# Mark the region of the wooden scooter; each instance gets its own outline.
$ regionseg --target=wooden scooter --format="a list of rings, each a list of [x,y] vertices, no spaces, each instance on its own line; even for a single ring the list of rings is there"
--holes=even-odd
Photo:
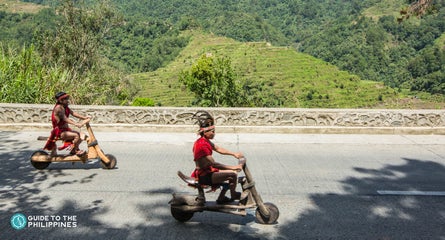
[[[89,123],[91,119],[87,119],[82,122],[82,125],[85,125],[89,135],[84,137],[88,145],[88,151],[80,156],[68,154],[59,154],[57,151],[57,146],[53,147],[53,149],[49,152],[42,150],[35,151],[31,156],[30,160],[32,165],[37,169],[44,169],[48,167],[51,162],[80,162],[85,163],[91,159],[101,159],[101,164],[103,169],[111,169],[115,168],[117,160],[113,155],[109,154],[104,154],[99,146],[98,142],[95,137],[91,127]],[[44,137],[40,136],[37,140],[48,140],[48,137]]]
[[[185,222],[191,219],[195,212],[212,211],[233,214],[243,216],[247,215],[247,209],[251,209],[256,208],[256,221],[262,224],[275,224],[279,216],[279,209],[272,203],[264,203],[257,191],[251,174],[246,164],[246,159],[241,159],[240,164],[244,163],[243,165],[243,169],[245,176],[239,178],[238,182],[239,182],[243,190],[240,201],[228,204],[217,204],[216,201],[206,201],[204,190],[204,186],[200,185],[194,178],[188,177],[178,170],[178,176],[190,186],[198,190],[198,195],[173,193],[173,198],[169,201],[172,216],[177,220],[181,222]]]

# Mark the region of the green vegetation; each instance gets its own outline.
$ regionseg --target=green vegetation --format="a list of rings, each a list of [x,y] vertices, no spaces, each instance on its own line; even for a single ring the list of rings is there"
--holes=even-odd
[[[43,5],[39,5],[35,4],[27,3],[25,1],[7,0],[0,0],[0,11],[10,12],[17,13],[26,13],[30,14],[31,13],[33,14],[37,13],[43,9],[48,7]]]
[[[137,99],[136,97],[132,103],[132,106],[148,106],[150,107],[155,105],[153,100],[149,98],[143,98],[137,97]]]
[[[195,102],[197,105],[209,107],[228,107],[239,106],[241,101],[241,92],[240,85],[236,82],[236,77],[232,68],[230,59],[226,57],[214,57],[210,54],[206,54],[201,56],[193,66],[188,70],[183,71],[180,75],[180,82],[187,86],[190,91],[194,93],[195,97]]]
[[[372,6],[368,8],[363,11],[363,15],[370,18],[374,20],[378,20],[381,17],[388,16],[399,17],[400,15],[399,11],[405,7],[405,3],[403,1],[397,0],[387,0],[385,1],[381,1],[377,2]]]
[[[315,107],[399,107],[403,108],[422,107],[434,108],[443,107],[445,91],[445,51],[444,47],[445,25],[445,1],[428,1],[429,5],[418,18],[403,16],[404,20],[399,22],[401,9],[405,10],[412,0],[333,0],[293,0],[289,1],[269,0],[244,1],[194,0],[187,1],[173,0],[162,1],[148,0],[84,0],[78,1],[30,0],[22,1],[0,0],[0,36],[5,72],[0,73],[0,78],[9,77],[8,81],[1,81],[1,88],[6,89],[23,84],[19,72],[6,66],[15,66],[11,62],[26,62],[20,52],[29,52],[34,69],[25,74],[36,84],[42,79],[50,79],[59,75],[59,82],[50,83],[76,95],[78,104],[153,104],[146,101],[135,100],[135,96],[153,101],[154,105],[171,106],[189,106],[197,104],[204,106]],[[184,79],[191,80],[194,65],[199,64],[200,57],[209,53],[217,59],[227,59],[234,74],[225,80],[226,86],[234,86],[242,101],[212,103],[197,94]],[[43,102],[54,94],[52,90],[41,93],[44,97],[38,97],[30,90],[18,100],[0,99],[0,101]]]
[[[339,71],[336,67],[306,54],[299,53],[290,48],[284,47],[274,47],[264,42],[252,43],[240,43],[227,38],[201,34],[197,32],[189,32],[193,36],[191,42],[174,62],[164,68],[159,69],[153,72],[137,74],[133,76],[135,82],[143,89],[138,95],[143,96],[150,96],[158,105],[171,106],[190,106],[195,103],[192,92],[188,91],[178,80],[181,76],[181,71],[191,71],[197,63],[198,65],[203,54],[219,58],[227,58],[231,60],[234,73],[238,78],[243,89],[240,95],[244,101],[236,106],[287,107],[327,107],[331,108],[364,107],[404,107],[395,101],[401,96],[398,92],[376,81],[363,81],[358,77],[343,71]]]
[[[0,75],[1,81],[0,90],[0,98],[2,102],[15,103],[46,103],[53,102],[53,95],[46,94],[49,92],[55,92],[65,84],[70,77],[69,73],[59,68],[46,68],[32,46],[29,48],[24,48],[19,51],[11,50],[13,49],[7,50],[2,47],[0,53]],[[68,84],[66,87],[70,87]]]
[[[53,102],[54,93],[63,90],[69,92],[72,96],[72,101],[77,104],[119,104],[127,102],[131,95],[135,92],[126,79],[121,73],[110,67],[101,55],[101,51],[104,47],[103,40],[118,18],[104,1],[94,6],[94,12],[80,6],[75,7],[70,0],[65,0],[57,9],[59,15],[44,13],[50,19],[55,20],[59,23],[53,28],[42,29],[38,28],[34,37],[37,51],[35,51],[33,45],[24,48],[21,54],[17,52],[12,44],[2,48],[2,66],[1,81],[2,96],[1,101],[6,102],[45,103]]]

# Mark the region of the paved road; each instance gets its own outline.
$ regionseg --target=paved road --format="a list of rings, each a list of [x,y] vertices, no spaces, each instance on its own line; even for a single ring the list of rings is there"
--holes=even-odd
[[[168,204],[172,192],[193,192],[176,175],[177,169],[188,173],[193,168],[191,148],[196,135],[192,134],[100,132],[96,134],[103,151],[117,156],[118,164],[116,170],[102,170],[98,161],[87,164],[56,163],[41,171],[33,169],[29,162],[29,157],[33,151],[42,147],[43,143],[35,140],[37,136],[47,134],[38,132],[0,132],[0,239],[445,239],[445,183],[445,136],[435,135],[426,136],[408,135],[313,135],[217,134],[216,143],[227,148],[244,152],[262,198],[267,202],[271,202],[279,207],[280,216],[276,225],[262,225],[255,222],[253,210],[245,217],[210,212],[198,213],[186,224],[177,223],[171,216]],[[35,225],[19,230],[12,229],[10,219],[16,213],[21,213]],[[235,159],[225,156],[216,156],[219,161],[229,164],[235,163]],[[49,222],[65,226],[48,226]],[[212,193],[208,193],[207,198],[217,197]]]

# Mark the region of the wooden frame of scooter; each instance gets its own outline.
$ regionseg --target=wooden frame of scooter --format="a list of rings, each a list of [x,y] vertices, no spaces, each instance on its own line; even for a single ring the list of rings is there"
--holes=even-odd
[[[172,214],[178,221],[187,221],[192,217],[194,212],[198,212],[209,211],[226,213],[243,216],[247,215],[246,210],[257,207],[256,217],[259,222],[265,224],[274,224],[278,218],[279,214],[278,208],[274,205],[270,203],[264,203],[255,186],[252,175],[247,166],[244,158],[239,162],[243,164],[243,170],[245,174],[245,177],[240,177],[239,182],[243,191],[240,199],[238,205],[228,204],[214,204],[214,202],[206,202],[203,185],[202,187],[194,178],[185,176],[182,172],[178,171],[178,176],[190,186],[195,187],[198,191],[198,195],[182,194],[173,193],[173,198],[170,202]]]
[[[116,159],[110,159],[101,149],[89,123],[91,119],[87,119],[82,122],[82,125],[85,125],[89,136],[84,136],[84,140],[86,140],[88,147],[87,153],[80,156],[75,155],[57,154],[57,147],[54,147],[51,151],[49,155],[34,155],[31,157],[31,161],[36,162],[80,162],[84,163],[91,159],[95,159],[99,157],[103,163],[107,166],[111,164]],[[48,140],[48,137],[38,137],[38,140]],[[114,166],[109,167],[114,169]]]

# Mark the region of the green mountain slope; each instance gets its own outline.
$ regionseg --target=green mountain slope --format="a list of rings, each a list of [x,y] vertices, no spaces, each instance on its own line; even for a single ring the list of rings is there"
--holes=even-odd
[[[300,53],[290,48],[282,47],[275,47],[265,42],[243,43],[226,38],[203,34],[195,32],[189,45],[182,51],[177,59],[166,67],[153,72],[136,74],[132,75],[135,84],[139,85],[141,89],[139,96],[153,99],[156,104],[164,106],[191,106],[194,96],[177,81],[181,70],[190,68],[195,61],[203,54],[210,54],[230,57],[240,81],[250,81],[262,84],[273,91],[283,102],[282,107],[351,107],[355,108],[364,107],[377,107],[386,104],[393,104],[398,95],[393,89],[386,87],[381,83],[372,81],[363,81],[359,77],[337,69],[337,67],[305,54]]]
[[[30,3],[20,1],[12,0],[0,0],[0,11],[2,11],[14,13],[36,13],[42,9],[47,7],[46,6]]]
[[[370,7],[366,9],[363,11],[363,15],[371,18],[376,20],[383,16],[389,16],[400,17],[400,10],[407,6],[406,1],[402,0],[387,0],[383,1],[379,1],[375,3]]]
[[[374,0],[334,1],[326,0],[290,1],[268,0],[227,2],[215,0],[205,1],[192,0],[188,1],[170,0],[163,1],[111,0],[126,18],[126,24],[115,29],[106,40],[108,51],[103,53],[111,63],[127,73],[145,72],[165,65],[157,71],[132,75],[134,82],[142,89],[138,96],[152,98],[156,104],[166,106],[191,106],[194,98],[177,80],[181,71],[190,67],[202,54],[223,55],[231,58],[240,82],[261,86],[254,96],[275,100],[262,102],[258,106],[279,107],[397,107],[401,108],[418,107],[437,108],[444,104],[443,64],[444,60],[444,26],[443,17],[445,6],[441,1],[435,7],[435,11],[421,18],[400,23],[396,21],[400,9],[408,4],[403,0]],[[17,11],[18,7],[11,8],[12,3],[29,5],[36,9],[40,6],[11,0],[0,0],[0,13],[3,17],[0,41],[19,46],[32,44],[34,30],[38,27],[43,29],[55,26],[55,20],[48,11],[23,11],[38,14],[9,14]],[[183,30],[194,30],[183,35],[193,35],[193,41],[184,49],[187,39],[178,36]],[[47,0],[26,0],[32,2],[54,6],[61,1]],[[227,38],[201,34],[197,30],[213,33]],[[36,19],[53,19],[53,21],[36,21]],[[363,81],[362,78],[377,81]]]

